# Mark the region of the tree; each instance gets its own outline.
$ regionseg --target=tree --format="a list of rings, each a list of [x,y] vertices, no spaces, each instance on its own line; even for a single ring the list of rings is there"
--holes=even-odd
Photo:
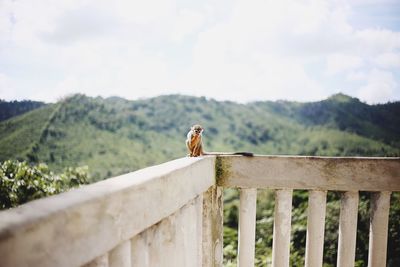
[[[66,168],[63,173],[56,175],[50,171],[47,165],[42,163],[32,166],[25,162],[21,162],[8,160],[0,164],[0,209],[6,209],[14,207],[32,200],[60,193],[87,183],[88,179],[88,167]]]

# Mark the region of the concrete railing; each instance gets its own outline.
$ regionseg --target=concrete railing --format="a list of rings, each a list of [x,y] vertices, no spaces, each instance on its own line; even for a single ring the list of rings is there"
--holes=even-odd
[[[185,158],[148,168],[93,184],[55,196],[31,202],[11,210],[0,212],[0,267],[93,266],[114,266],[118,267],[143,266],[217,266],[222,264],[222,192],[215,187],[215,157],[207,158]]]
[[[309,201],[306,250],[306,266],[322,266],[326,196],[327,190],[343,191],[339,229],[338,266],[354,266],[357,217],[358,191],[372,191],[372,205],[369,266],[381,266],[386,260],[387,231],[390,191],[400,191],[400,160],[396,158],[334,158],[257,156],[253,157],[230,156],[216,157],[211,156],[200,158],[184,158],[110,179],[59,195],[31,202],[11,210],[0,212],[0,267],[41,266],[144,266],[222,266],[222,253],[223,213],[222,192],[224,187],[240,188],[238,265],[242,266],[254,266],[255,220],[257,188],[271,188],[276,190],[273,244],[273,266],[282,267],[289,265],[292,191],[296,189],[310,190]]]
[[[326,202],[327,191],[342,191],[339,225],[339,233],[337,267],[344,267],[354,266],[355,260],[357,224],[358,201],[359,191],[371,191],[371,218],[369,238],[369,252],[368,267],[381,267],[386,265],[386,258],[390,194],[394,191],[400,191],[400,158],[340,158],[318,157],[282,157],[258,156],[253,158],[239,157],[218,157],[216,164],[218,176],[218,186],[240,188],[239,227],[238,266],[254,266],[254,259],[257,188],[265,188],[276,189],[275,200],[272,259],[272,267],[285,267],[289,265],[292,198],[292,192],[296,189],[309,190],[308,218],[307,227],[305,266],[322,266],[323,255]]]

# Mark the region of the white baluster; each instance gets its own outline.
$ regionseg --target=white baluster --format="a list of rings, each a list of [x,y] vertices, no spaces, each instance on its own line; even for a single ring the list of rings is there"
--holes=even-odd
[[[355,260],[356,241],[357,227],[358,203],[359,196],[358,192],[346,192],[342,195],[340,212],[339,229],[338,253],[337,266],[340,267],[349,267],[354,266]]]
[[[290,244],[291,222],[292,196],[292,189],[286,189],[284,190],[276,190],[275,203],[274,221],[273,238],[272,267],[289,267]]]
[[[238,263],[238,267],[250,267],[254,266],[255,250],[255,238],[256,216],[256,209],[257,189],[253,188],[254,189],[241,189],[240,192],[239,220],[239,235],[238,256],[239,254]]]
[[[376,193],[373,193],[371,199],[371,216],[370,225],[369,246],[369,250],[368,267],[377,267],[386,265],[387,240],[388,232],[388,225],[390,202],[390,196],[391,192],[380,192]]]
[[[323,260],[324,231],[325,225],[326,203],[326,199],[327,191],[310,191],[309,193],[307,231],[306,246],[305,267],[318,267],[322,266]]]
[[[120,244],[112,250],[110,251],[109,256],[109,266],[112,267],[131,267],[131,242],[129,241],[124,241],[124,242]]]
[[[100,256],[88,263],[84,265],[82,266],[84,267],[107,267],[109,266],[108,261],[108,254],[103,254],[105,255]]]

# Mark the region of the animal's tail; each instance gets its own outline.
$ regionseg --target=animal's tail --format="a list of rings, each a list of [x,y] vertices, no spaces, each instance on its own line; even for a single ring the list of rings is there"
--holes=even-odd
[[[252,157],[255,155],[251,152],[204,152],[203,155],[222,155],[220,156],[225,155],[240,155],[248,157]]]
[[[255,155],[251,152],[236,152],[232,154],[236,155],[240,155],[248,157],[252,157]]]

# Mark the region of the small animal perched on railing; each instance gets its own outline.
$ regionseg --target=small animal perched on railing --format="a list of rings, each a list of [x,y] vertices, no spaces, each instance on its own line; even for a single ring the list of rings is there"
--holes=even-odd
[[[191,157],[196,157],[206,155],[234,155],[253,156],[253,153],[249,152],[236,152],[232,153],[220,152],[206,152],[203,150],[202,135],[203,130],[204,130],[202,126],[198,124],[196,124],[192,126],[190,130],[187,134],[186,145],[188,149],[189,153],[188,156]]]
[[[189,155],[188,156],[192,157],[196,157],[200,156],[204,154],[202,142],[202,135],[203,129],[201,125],[196,124],[192,126],[190,130],[187,134],[186,145],[189,151]]]

